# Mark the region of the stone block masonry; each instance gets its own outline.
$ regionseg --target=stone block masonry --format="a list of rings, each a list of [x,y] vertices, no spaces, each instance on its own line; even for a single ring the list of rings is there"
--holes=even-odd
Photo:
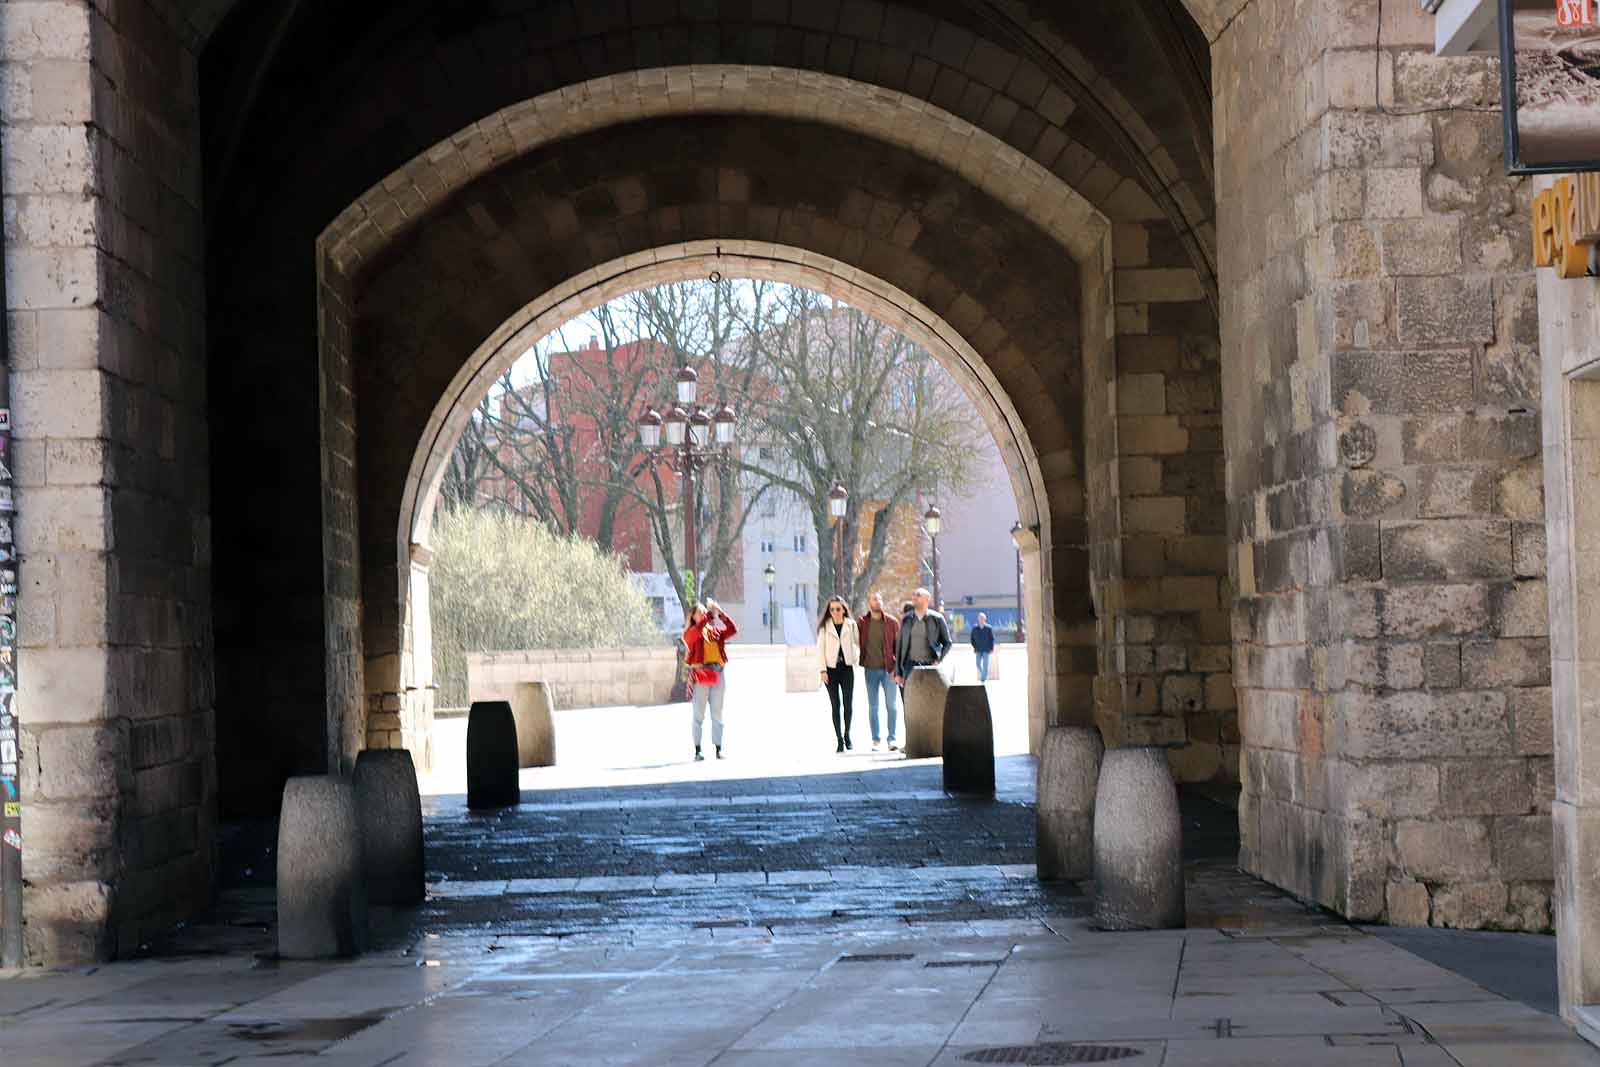
[[[1527,188],[1503,177],[1495,71],[1488,59],[1435,60],[1431,21],[1412,5],[1385,5],[1381,35],[1376,2],[1355,0],[1309,7],[1280,0],[1251,0],[1214,40],[1220,227],[1240,239],[1221,242],[1223,379],[1236,682],[1243,746],[1243,866],[1351,917],[1414,924],[1541,930],[1550,928],[1550,672],[1540,478],[1537,314],[1528,259]]]
[[[1,95],[8,279],[6,312],[13,372],[16,477],[23,508],[16,536],[19,553],[24,863],[28,960],[70,962],[126,953],[209,899],[215,823],[205,370],[202,355],[199,134],[194,59],[143,0],[117,5],[25,1],[0,5],[0,50],[8,91]]]

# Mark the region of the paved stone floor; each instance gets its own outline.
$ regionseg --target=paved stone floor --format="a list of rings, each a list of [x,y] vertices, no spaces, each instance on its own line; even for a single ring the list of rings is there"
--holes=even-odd
[[[1024,755],[1001,756],[995,799],[952,799],[939,790],[939,764],[878,754],[806,756],[781,773],[781,752],[743,737],[743,763],[667,765],[640,766],[601,745],[611,784],[581,789],[582,735],[614,736],[620,722],[678,732],[676,714],[620,709],[568,720],[570,764],[561,771],[529,772],[519,808],[476,815],[447,792],[425,797],[430,887],[425,906],[375,914],[373,951],[350,963],[292,963],[274,958],[270,889],[250,885],[270,863],[270,845],[238,829],[229,848],[232,887],[217,910],[132,962],[0,978],[0,1065],[193,1065],[745,1065],[1107,1062],[1114,1056],[1152,1067],[1448,1067],[1600,1065],[1600,1057],[1552,1017],[1237,873],[1228,798],[1184,795],[1191,930],[1113,935],[1092,930],[1080,887],[1043,887],[1032,878],[1032,762]]]

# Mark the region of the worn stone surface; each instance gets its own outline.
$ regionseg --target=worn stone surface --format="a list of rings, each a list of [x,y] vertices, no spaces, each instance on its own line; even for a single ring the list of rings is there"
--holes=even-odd
[[[1163,750],[1155,748],[1123,748],[1107,750],[1102,761],[1094,809],[1095,924],[1104,929],[1159,929],[1184,925],[1184,882],[1181,849],[1182,828],[1176,792]]]
[[[1104,745],[1098,728],[1060,725],[1046,732],[1039,759],[1037,790],[1036,846],[1039,878],[1043,881],[1082,880],[1093,878],[1094,846],[1094,806]]]
[[[368,914],[362,830],[355,786],[339,777],[295,777],[286,783],[278,832],[276,891],[278,954],[287,959],[324,959],[350,956],[364,950],[368,941]]]
[[[904,751],[909,759],[943,755],[944,707],[950,687],[943,673],[936,667],[917,667],[905,683],[903,716],[905,735]]]
[[[551,766],[556,763],[555,703],[552,688],[545,682],[525,682],[517,685],[511,704],[517,733],[518,767],[523,768]]]
[[[410,753],[402,749],[364,750],[357,758],[352,778],[360,821],[362,868],[370,903],[382,905],[403,905],[419,903],[423,897],[425,872],[422,813],[415,766]]]

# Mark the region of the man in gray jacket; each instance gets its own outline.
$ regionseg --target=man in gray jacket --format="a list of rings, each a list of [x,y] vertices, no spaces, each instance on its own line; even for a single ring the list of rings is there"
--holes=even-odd
[[[940,664],[953,644],[947,622],[943,615],[930,607],[931,594],[924,588],[918,588],[913,595],[913,611],[902,620],[897,645],[896,684],[902,688],[914,667]]]

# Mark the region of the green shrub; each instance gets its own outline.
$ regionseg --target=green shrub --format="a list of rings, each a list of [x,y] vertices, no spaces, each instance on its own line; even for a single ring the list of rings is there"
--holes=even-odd
[[[620,560],[585,540],[557,535],[536,521],[509,514],[460,508],[441,510],[434,529],[430,590],[433,653],[438,706],[460,706],[468,702],[466,654],[472,652],[567,648],[602,648],[665,644],[667,640],[655,625],[648,600],[631,582]]]

